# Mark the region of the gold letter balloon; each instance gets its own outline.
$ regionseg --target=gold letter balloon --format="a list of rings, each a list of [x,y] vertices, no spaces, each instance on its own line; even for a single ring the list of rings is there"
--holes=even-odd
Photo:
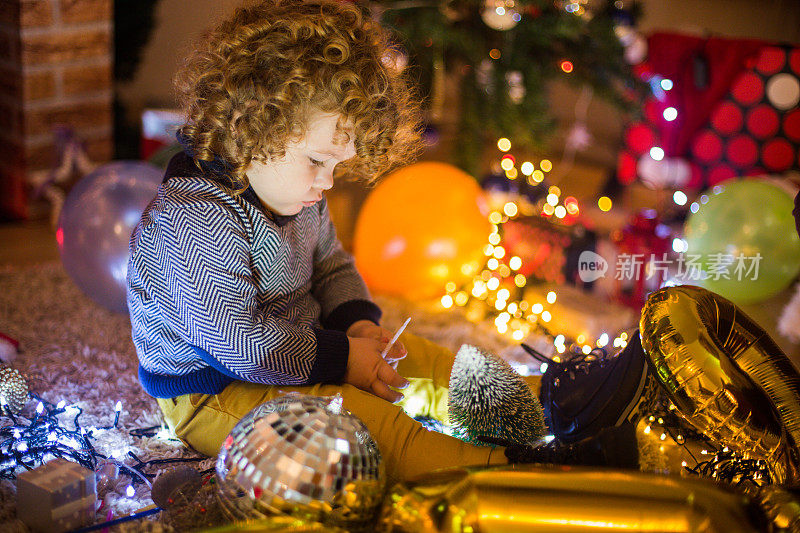
[[[701,287],[679,286],[659,290],[650,296],[641,314],[640,331],[642,345],[655,371],[656,377],[680,413],[690,425],[721,446],[726,446],[746,457],[767,461],[774,482],[784,484],[798,482],[798,440],[800,436],[800,376],[790,361],[764,330],[730,301]]]
[[[399,296],[414,300],[436,297],[442,293],[447,282],[466,279],[477,271],[483,258],[482,249],[491,230],[486,204],[482,190],[473,178],[452,165],[438,162],[422,162],[404,168],[391,174],[370,193],[361,209],[355,229],[354,252],[357,266],[369,287],[377,292]]]

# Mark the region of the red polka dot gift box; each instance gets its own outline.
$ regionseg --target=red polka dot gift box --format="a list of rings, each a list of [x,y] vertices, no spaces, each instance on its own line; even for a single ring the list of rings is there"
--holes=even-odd
[[[625,184],[640,180],[654,187],[675,188],[681,187],[704,188],[738,176],[749,176],[800,169],[800,48],[752,40],[708,39],[672,34],[655,34],[649,38],[648,62],[639,66],[639,74],[654,89],[644,104],[641,119],[630,123],[626,129],[623,149],[619,155],[617,174],[619,181]]]

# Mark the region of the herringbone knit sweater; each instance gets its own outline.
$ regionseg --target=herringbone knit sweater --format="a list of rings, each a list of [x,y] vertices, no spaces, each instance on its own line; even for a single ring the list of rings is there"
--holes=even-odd
[[[370,301],[368,292],[349,255],[339,243],[324,200],[291,217],[272,217],[261,205],[251,188],[238,197],[212,172],[200,172],[184,153],[172,159],[166,177],[131,236],[127,296],[132,326],[132,336],[140,362],[139,376],[146,393],[164,398],[190,393],[217,394],[235,379],[271,385],[295,385],[342,381],[346,368],[349,345],[344,331],[354,322],[363,318],[378,322],[381,311]]]

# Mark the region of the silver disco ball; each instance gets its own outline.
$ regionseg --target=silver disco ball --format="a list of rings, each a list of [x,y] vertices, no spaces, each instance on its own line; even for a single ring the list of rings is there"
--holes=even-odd
[[[341,407],[341,396],[324,398],[294,394],[289,394],[262,404],[243,417],[224,441],[216,463],[217,494],[222,507],[232,520],[245,520],[281,514],[341,527],[351,530],[369,528],[382,500],[385,478],[379,450],[364,424],[356,417]]]

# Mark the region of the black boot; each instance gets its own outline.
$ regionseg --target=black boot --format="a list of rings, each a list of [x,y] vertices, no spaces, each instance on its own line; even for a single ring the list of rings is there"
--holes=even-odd
[[[569,444],[562,443],[555,439],[549,443],[537,446],[525,445],[510,445],[505,450],[505,454],[510,463],[542,463],[620,468],[629,469],[638,469],[638,448],[635,432],[635,427],[629,423],[625,423],[617,427],[608,427],[601,430],[597,435]]]

